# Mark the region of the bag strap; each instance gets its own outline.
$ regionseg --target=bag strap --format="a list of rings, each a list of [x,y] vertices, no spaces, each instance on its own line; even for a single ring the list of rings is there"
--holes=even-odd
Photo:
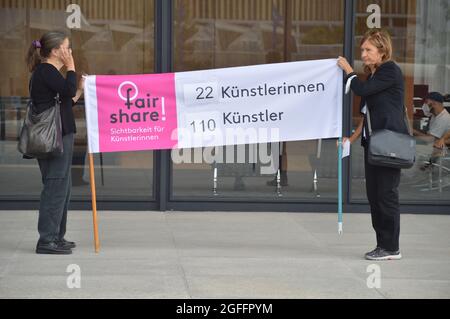
[[[365,106],[366,110],[366,115],[369,133],[369,138],[372,134],[372,132],[371,121],[369,108],[366,102]]]
[[[31,99],[32,83],[33,82],[34,70],[31,75],[31,77],[29,83],[29,91],[30,99]]]
[[[403,109],[404,119],[406,126],[408,130],[408,134],[411,136],[413,136],[413,132],[412,131],[411,126],[408,120],[406,110],[407,110],[405,106]],[[367,121],[369,133],[369,137],[372,135],[372,131],[370,115],[369,107],[368,107],[366,103],[366,109]]]

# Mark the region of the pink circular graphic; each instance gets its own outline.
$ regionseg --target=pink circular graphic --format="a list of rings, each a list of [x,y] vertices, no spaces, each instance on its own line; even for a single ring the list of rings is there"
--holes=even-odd
[[[121,99],[125,101],[127,101],[127,98],[124,97],[121,92],[122,87],[127,84],[132,86],[135,90],[135,94],[130,99],[130,101],[134,100],[137,97],[138,93],[138,89],[135,83],[134,83],[130,81],[123,81],[119,86],[118,90],[118,94]]]

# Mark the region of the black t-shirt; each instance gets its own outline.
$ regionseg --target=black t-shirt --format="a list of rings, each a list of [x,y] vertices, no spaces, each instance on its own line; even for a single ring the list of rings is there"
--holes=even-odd
[[[55,97],[58,92],[61,102],[61,111],[62,131],[63,135],[72,133],[76,133],[75,121],[72,109],[74,104],[72,99],[76,94],[77,89],[76,74],[74,71],[68,71],[65,79],[56,67],[48,63],[41,63],[36,68],[32,75],[31,82],[31,90],[30,95],[37,111],[37,112],[41,112],[55,105]]]

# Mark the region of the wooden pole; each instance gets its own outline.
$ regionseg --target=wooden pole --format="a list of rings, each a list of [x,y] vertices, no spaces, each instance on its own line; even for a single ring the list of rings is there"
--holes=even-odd
[[[95,253],[99,253],[100,243],[99,244],[98,227],[97,215],[96,198],[96,192],[95,181],[94,166],[93,155],[94,154],[90,153],[88,154],[89,158],[90,182],[91,188],[92,205],[93,213],[94,238],[94,241]]]

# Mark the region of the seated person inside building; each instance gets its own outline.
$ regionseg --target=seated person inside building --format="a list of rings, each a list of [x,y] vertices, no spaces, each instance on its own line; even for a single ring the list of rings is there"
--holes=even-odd
[[[450,129],[450,115],[444,107],[444,98],[439,92],[430,92],[425,98],[422,108],[424,115],[430,118],[429,123],[429,129],[427,133],[425,133],[414,129],[414,134],[418,140],[416,162],[420,169],[424,170],[432,163],[435,161],[436,157],[442,155],[442,150],[435,147],[445,136]]]

